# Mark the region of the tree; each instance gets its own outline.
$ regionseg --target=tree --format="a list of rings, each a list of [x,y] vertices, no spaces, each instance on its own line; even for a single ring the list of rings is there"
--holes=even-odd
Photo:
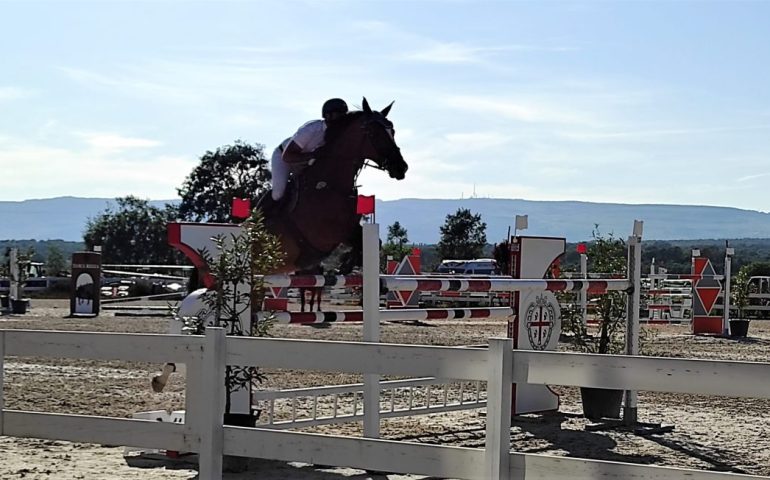
[[[102,263],[125,264],[182,264],[182,256],[167,244],[167,224],[178,219],[178,208],[167,203],[163,209],[150,205],[149,201],[130,196],[116,199],[117,209],[110,207],[95,218],[88,220],[84,237],[86,248],[90,250],[97,245],[102,246]]]
[[[389,256],[398,261],[411,253],[411,249],[407,246],[409,241],[406,229],[402,227],[398,221],[397,221],[388,227],[388,233],[386,242],[382,245],[382,252],[386,259]]]
[[[498,244],[494,244],[492,256],[496,260],[499,269],[502,274],[507,275],[511,275],[511,261],[510,240],[504,240]]]
[[[61,249],[55,246],[50,246],[48,252],[46,263],[46,275],[51,276],[58,276],[67,269],[67,262]]]
[[[182,186],[176,190],[181,198],[179,213],[182,219],[193,221],[228,222],[230,218],[231,204],[233,197],[257,199],[268,187],[271,175],[267,167],[267,160],[264,155],[264,145],[258,144],[250,145],[237,139],[234,144],[217,148],[214,152],[208,151],[201,157],[200,162],[187,177]]]
[[[565,328],[573,333],[572,342],[579,350],[589,353],[608,354],[617,354],[622,353],[624,347],[625,309],[627,299],[625,292],[613,291],[597,296],[596,305],[597,334],[590,333],[583,321],[580,310],[576,303],[562,310],[562,321]],[[602,274],[604,278],[627,275],[627,252],[625,242],[619,238],[615,238],[612,234],[606,235],[601,234],[596,224],[592,233],[593,241],[588,246],[588,257],[590,261],[590,272]]]
[[[472,214],[470,210],[461,208],[453,215],[447,215],[444,226],[440,227],[441,237],[438,246],[438,252],[443,259],[469,259],[478,258],[482,255],[486,240],[486,223],[481,221],[481,214]]]

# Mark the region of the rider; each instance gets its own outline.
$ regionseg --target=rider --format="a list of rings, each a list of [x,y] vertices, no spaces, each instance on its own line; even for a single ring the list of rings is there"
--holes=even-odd
[[[344,116],[348,110],[346,102],[338,98],[333,98],[326,101],[322,107],[323,120],[313,120],[303,124],[292,137],[285,140],[274,150],[271,160],[272,180],[272,206],[276,204],[284,195],[290,171],[300,172],[303,167],[313,165],[318,154],[318,149],[324,145],[324,135],[328,124]]]

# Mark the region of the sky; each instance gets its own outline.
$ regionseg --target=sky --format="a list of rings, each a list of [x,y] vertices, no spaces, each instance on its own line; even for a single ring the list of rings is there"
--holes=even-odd
[[[376,110],[396,100],[389,117],[395,124],[396,138],[410,167],[405,180],[396,181],[373,169],[360,176],[361,191],[381,199],[487,197],[625,203],[716,205],[770,211],[766,185],[770,180],[770,2],[602,2],[418,0],[207,2],[161,1],[126,2],[0,1],[0,200],[11,201],[62,196],[171,199],[205,152],[240,140],[264,145],[268,159],[274,147],[306,121],[319,117],[323,101],[338,96],[359,109],[364,96]]]

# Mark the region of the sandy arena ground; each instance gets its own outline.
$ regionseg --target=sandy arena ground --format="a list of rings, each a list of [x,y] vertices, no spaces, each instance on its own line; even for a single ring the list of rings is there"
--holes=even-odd
[[[577,388],[553,387],[562,396],[559,413],[515,418],[511,433],[514,451],[770,476],[770,401],[639,392],[639,420],[675,426],[674,432],[644,437],[621,431],[586,431]],[[152,393],[148,381],[160,369],[158,365],[117,362],[97,362],[68,359],[9,358],[5,365],[5,401],[7,409],[128,417],[139,411],[183,408],[183,378],[175,375],[164,393]],[[123,448],[43,440],[0,437],[0,479],[197,479],[194,463],[181,461],[123,458]],[[656,327],[644,350],[649,355],[765,362],[770,362],[770,322],[754,321],[750,327],[750,338],[742,340],[689,336],[687,326]],[[156,317],[115,317],[111,312],[92,319],[64,319],[69,312],[68,300],[33,300],[31,310],[24,316],[0,315],[0,328],[116,332],[165,333],[168,319]],[[477,410],[382,421],[382,438],[475,447],[484,445],[485,419]],[[505,323],[461,320],[418,325],[384,324],[381,332],[382,342],[448,345],[483,344],[489,337],[504,336]],[[373,475],[357,470],[254,460],[249,472],[224,475],[228,479],[400,479],[424,477],[397,475]],[[319,372],[271,371],[265,389],[358,382],[355,376]],[[341,324],[325,329],[297,326],[275,326],[275,337],[347,340],[361,340],[361,325]],[[360,435],[359,424],[318,427],[312,431]],[[767,383],[770,378],[756,379]]]

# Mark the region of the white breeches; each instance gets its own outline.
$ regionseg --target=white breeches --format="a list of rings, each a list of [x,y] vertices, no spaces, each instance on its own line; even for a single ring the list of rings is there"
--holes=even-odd
[[[284,195],[290,172],[289,166],[286,162],[282,160],[282,152],[279,147],[276,147],[271,158],[271,167],[272,177],[271,181],[272,187],[272,197],[274,200],[278,200]]]

